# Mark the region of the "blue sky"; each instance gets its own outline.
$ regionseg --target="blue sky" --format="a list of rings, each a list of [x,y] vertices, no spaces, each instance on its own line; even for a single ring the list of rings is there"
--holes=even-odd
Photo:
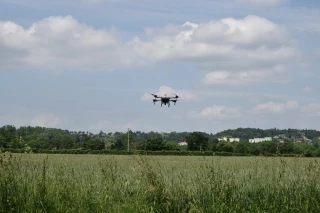
[[[135,131],[156,131],[160,132],[181,131],[204,131],[210,133],[241,127],[319,129],[320,113],[319,87],[320,31],[320,1],[274,0],[201,0],[197,1],[103,0],[73,0],[67,1],[27,0],[0,0],[0,125],[12,124],[18,127],[30,125],[99,132],[126,131],[128,127]],[[164,95],[178,94],[182,97],[176,106],[162,107],[158,104],[153,105],[149,92]]]

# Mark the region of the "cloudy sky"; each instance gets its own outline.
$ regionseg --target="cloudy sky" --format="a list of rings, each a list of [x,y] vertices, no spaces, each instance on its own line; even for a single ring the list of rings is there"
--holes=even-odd
[[[156,131],[160,132],[183,131],[203,131],[211,133],[238,127],[320,129],[320,74],[320,2],[315,0],[174,0],[67,0],[0,0],[0,126],[11,124],[17,127],[30,125],[96,132],[126,131],[128,127],[135,131]],[[176,106],[169,107],[152,104],[152,97],[147,93],[165,94],[170,95],[177,94],[181,97]]]

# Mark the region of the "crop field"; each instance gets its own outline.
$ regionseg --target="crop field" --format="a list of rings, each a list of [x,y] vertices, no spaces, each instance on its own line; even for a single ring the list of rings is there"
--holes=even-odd
[[[144,156],[74,155],[12,154],[3,152],[0,156],[0,212],[180,212],[304,212],[319,212],[320,206],[320,170],[319,159],[313,158],[240,157],[215,157]]]

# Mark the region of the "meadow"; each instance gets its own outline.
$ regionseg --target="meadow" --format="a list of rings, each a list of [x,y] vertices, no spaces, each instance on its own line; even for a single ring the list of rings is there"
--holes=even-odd
[[[0,212],[180,212],[303,212],[319,212],[320,206],[320,167],[319,163],[320,159],[314,158],[249,157],[187,156],[149,156],[131,155],[123,156],[103,155],[19,154],[1,153],[0,158]]]

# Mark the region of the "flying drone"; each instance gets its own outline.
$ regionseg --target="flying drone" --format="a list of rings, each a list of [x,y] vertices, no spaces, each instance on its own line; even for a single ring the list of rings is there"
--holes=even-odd
[[[177,95],[176,95],[173,97],[167,97],[166,93],[164,96],[160,96],[153,94],[149,93],[154,96],[153,102],[154,104],[154,106],[157,101],[161,101],[161,108],[163,104],[166,105],[168,104],[168,107],[170,107],[170,101],[174,103],[174,106],[178,100],[179,96]]]

